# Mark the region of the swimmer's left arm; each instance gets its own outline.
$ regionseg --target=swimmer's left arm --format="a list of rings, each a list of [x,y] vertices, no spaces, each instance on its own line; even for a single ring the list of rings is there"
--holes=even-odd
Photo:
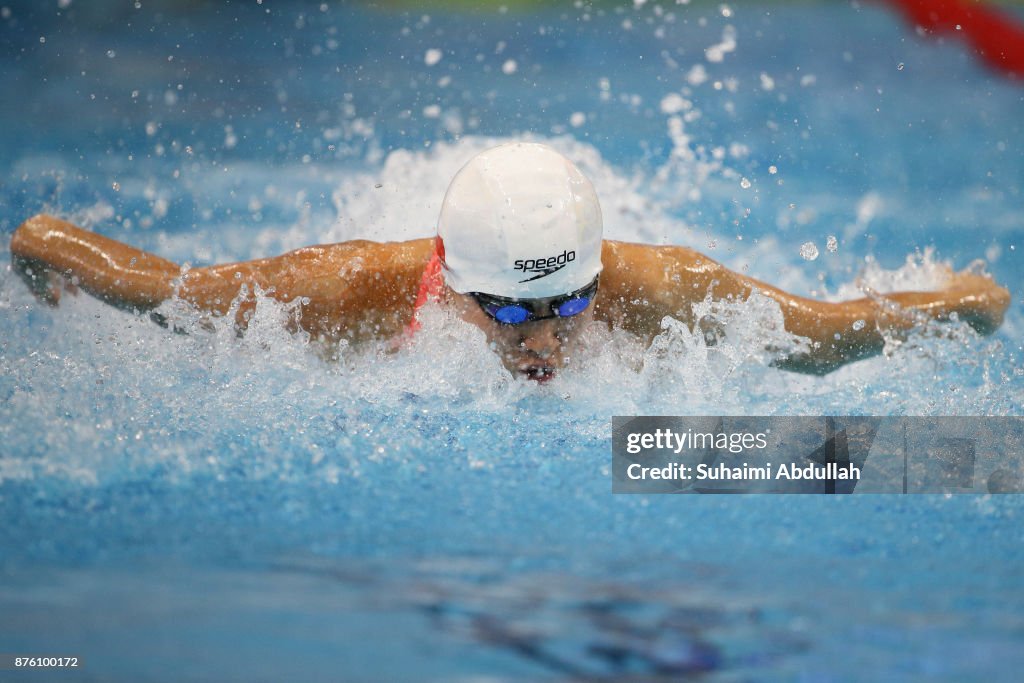
[[[776,364],[787,369],[820,374],[829,372],[847,363],[878,354],[883,350],[886,337],[898,337],[931,320],[948,321],[954,314],[981,334],[991,334],[1000,326],[1010,301],[1010,293],[989,277],[965,271],[952,274],[946,287],[940,290],[885,293],[843,302],[826,302],[800,297],[718,266],[709,290],[716,297],[747,299],[754,290],[776,301],[782,308],[786,331],[811,340],[811,352],[779,359]]]
[[[989,334],[999,327],[1010,300],[1009,292],[990,278],[965,271],[952,275],[945,289],[929,292],[900,292],[835,303],[801,297],[733,271],[689,248],[674,246],[651,247],[644,245],[606,241],[603,253],[604,269],[596,316],[643,336],[657,335],[664,316],[671,316],[692,326],[692,306],[709,296],[719,300],[746,300],[756,291],[779,303],[787,332],[811,340],[811,352],[779,359],[776,364],[787,369],[824,375],[846,363],[880,353],[888,336],[901,335],[928,319],[947,320],[954,313],[981,334]]]

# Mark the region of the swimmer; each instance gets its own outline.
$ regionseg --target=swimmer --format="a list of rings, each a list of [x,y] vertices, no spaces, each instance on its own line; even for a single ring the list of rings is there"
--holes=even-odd
[[[596,323],[629,331],[648,342],[661,332],[666,315],[694,327],[693,305],[704,300],[746,300],[756,292],[779,303],[786,332],[809,339],[808,349],[775,358],[776,366],[820,375],[883,350],[885,336],[900,336],[926,320],[946,320],[955,315],[982,334],[990,334],[1001,324],[1011,296],[989,277],[966,271],[951,274],[947,286],[939,291],[888,293],[837,303],[809,300],[731,271],[706,256],[683,246],[655,246],[602,239],[602,216],[594,187],[573,163],[545,145],[513,142],[479,153],[458,172],[445,194],[435,238],[383,243],[362,240],[304,248],[276,257],[186,269],[172,262],[43,214],[29,219],[11,236],[13,266],[37,296],[55,306],[63,289],[81,289],[113,305],[142,313],[175,296],[212,315],[226,315],[235,305],[237,329],[244,330],[255,306],[256,288],[282,302],[299,302],[295,322],[317,340],[359,342],[416,333],[419,308],[434,300],[482,330],[507,369],[515,375],[543,382],[568,363],[584,327]]]

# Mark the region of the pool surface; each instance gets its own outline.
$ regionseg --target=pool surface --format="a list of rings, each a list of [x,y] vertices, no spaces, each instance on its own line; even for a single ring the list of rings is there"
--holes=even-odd
[[[1,2],[0,261],[8,263],[10,234],[27,216],[46,211],[188,265],[258,258],[314,243],[429,236],[451,175],[476,152],[513,138],[546,142],[576,161],[599,190],[608,238],[692,246],[729,266],[797,293],[835,300],[875,290],[930,288],[977,258],[1015,297],[1003,328],[985,339],[960,326],[924,329],[878,356],[819,378],[786,373],[769,366],[763,321],[778,312],[760,301],[713,308],[727,340],[709,349],[700,334],[670,321],[651,349],[618,332],[588,330],[587,355],[543,387],[510,377],[473,329],[428,310],[424,333],[400,351],[341,348],[334,358],[281,326],[284,308],[264,298],[246,336],[170,301],[160,309],[185,335],[83,296],[66,296],[57,310],[40,306],[6,266],[0,273],[0,653],[77,655],[85,664],[59,681],[376,681],[635,680],[778,681],[1017,681],[1024,662],[1024,500],[1019,496],[612,496],[611,417],[620,415],[1024,415],[1024,213],[1024,87],[987,71],[954,40],[925,40],[880,5],[852,3],[582,3],[460,11],[387,4],[248,2],[60,2]],[[55,680],[37,672],[3,672],[13,680]]]

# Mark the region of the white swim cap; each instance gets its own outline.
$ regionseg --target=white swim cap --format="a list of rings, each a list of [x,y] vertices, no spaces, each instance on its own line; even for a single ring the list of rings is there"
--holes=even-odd
[[[591,183],[572,162],[547,146],[533,143],[510,143],[484,151],[469,161],[454,177],[445,196],[438,223],[438,250],[447,284],[458,293],[478,292],[511,298],[541,298],[565,294],[587,286],[601,270],[602,218],[597,196]]]

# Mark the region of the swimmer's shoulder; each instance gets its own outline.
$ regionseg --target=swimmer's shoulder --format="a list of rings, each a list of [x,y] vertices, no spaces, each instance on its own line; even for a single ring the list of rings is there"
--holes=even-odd
[[[375,266],[396,278],[413,277],[417,283],[433,252],[435,241],[433,237],[420,239],[395,242],[367,242],[367,251],[376,261]]]
[[[621,287],[632,290],[664,286],[669,283],[678,283],[682,278],[719,265],[707,256],[685,246],[673,245],[656,245],[609,240],[604,240],[602,251],[602,285]]]
[[[392,337],[402,332],[412,315],[419,284],[432,253],[434,240],[430,238],[398,242],[381,242],[358,240],[305,247],[285,255],[281,270],[275,282],[294,280],[293,288],[308,299],[302,318],[303,325],[321,337],[355,342]]]
[[[609,240],[604,240],[602,252],[601,290],[595,315],[600,319],[645,336],[659,333],[662,319],[667,315],[685,321],[689,320],[693,301],[704,296],[707,267],[719,266],[712,260],[691,248],[675,245],[655,245]]]
[[[303,260],[324,263],[352,274],[360,273],[377,274],[383,278],[404,280],[412,277],[417,281],[427,264],[433,251],[434,241],[433,237],[413,240],[390,242],[381,242],[369,240],[353,240],[342,242],[304,247],[291,253]]]

